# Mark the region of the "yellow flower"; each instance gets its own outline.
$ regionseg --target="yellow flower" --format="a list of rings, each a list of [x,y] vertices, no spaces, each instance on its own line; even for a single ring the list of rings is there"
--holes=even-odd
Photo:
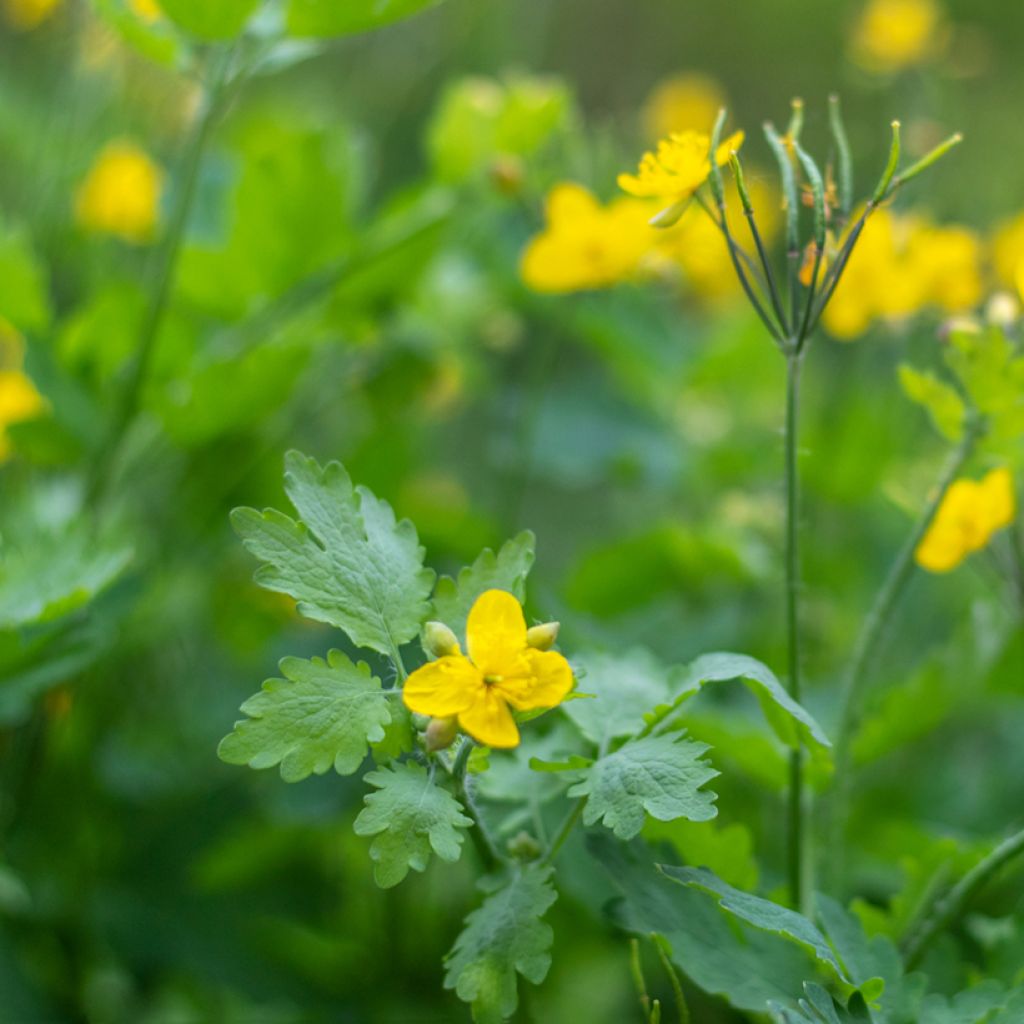
[[[60,4],[61,0],[2,0],[2,10],[6,21],[14,28],[18,30],[26,31],[36,28],[50,17]]]
[[[702,132],[689,130],[670,134],[658,144],[657,151],[644,153],[636,174],[619,174],[617,183],[626,192],[639,198],[656,198],[674,203],[687,199],[706,181],[711,171],[710,154],[710,137]],[[736,132],[719,145],[715,158],[719,165],[727,163],[731,152],[739,149],[743,140],[743,132]]]
[[[37,390],[29,377],[23,372],[24,344],[22,337],[6,320],[0,318],[0,461],[6,460],[12,451],[7,429],[10,425],[34,418],[46,409],[47,403]]]
[[[1002,284],[1016,289],[1020,295],[1024,296],[1024,214],[1020,214],[1012,219],[1001,224],[995,234],[993,241],[993,261],[996,274]]]
[[[605,207],[587,190],[577,184],[563,183],[553,188],[546,201],[546,228],[529,242],[521,260],[521,275],[527,285],[539,292],[562,293],[592,288],[607,287],[635,275],[654,242],[656,232],[649,225],[650,218],[657,210],[652,205],[632,199],[615,199]]]
[[[130,8],[140,19],[148,23],[154,22],[161,18],[163,14],[162,10],[156,0],[128,0]]]
[[[933,0],[868,0],[853,34],[854,57],[866,68],[883,72],[890,72],[918,64],[937,53],[942,41],[942,12]]]
[[[509,706],[522,711],[557,706],[573,688],[572,670],[563,656],[553,651],[540,651],[527,645],[527,626],[518,600],[506,591],[488,590],[477,599],[470,612],[466,626],[468,657],[459,652],[427,663],[409,676],[403,690],[403,700],[412,711],[440,718],[456,716],[462,729],[482,744],[506,749],[518,745],[520,736]]]
[[[718,83],[708,76],[698,73],[685,73],[668,78],[655,87],[645,102],[642,113],[643,124],[648,137],[655,140],[667,137],[672,133],[690,129],[705,132],[711,130],[719,111],[726,103],[726,98]]]
[[[994,533],[1012,522],[1015,515],[1015,499],[1012,480],[1008,469],[1000,467],[991,471],[980,482],[969,479],[956,480],[946,493],[931,525],[915,552],[916,562],[928,571],[939,573],[953,570],[970,554],[985,547]]]
[[[75,212],[78,223],[87,230],[114,235],[132,243],[142,243],[152,240],[156,232],[163,181],[163,172],[142,149],[127,141],[119,140],[110,143],[102,150],[76,193]]]

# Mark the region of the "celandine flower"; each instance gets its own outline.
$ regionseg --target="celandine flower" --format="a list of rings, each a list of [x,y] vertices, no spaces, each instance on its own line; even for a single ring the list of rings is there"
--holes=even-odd
[[[942,42],[942,11],[933,0],[868,0],[853,34],[854,56],[861,64],[872,70],[891,72],[921,63],[941,50]]]
[[[636,174],[619,174],[617,183],[627,193],[640,198],[655,198],[673,203],[678,203],[690,198],[707,179],[711,172],[710,153],[710,137],[701,131],[675,132],[659,143],[656,152],[648,152],[643,155]],[[715,155],[716,163],[720,165],[727,163],[732,152],[740,149],[744,136],[741,130],[735,133],[719,145]]]
[[[1012,479],[1007,469],[1001,467],[991,471],[980,481],[965,479],[957,480],[948,490],[929,529],[915,552],[917,564],[929,571],[939,573],[953,570],[970,554],[985,547],[994,533],[1012,522],[1015,515],[1015,500]]]
[[[561,293],[611,286],[634,275],[655,242],[655,233],[649,224],[650,217],[658,211],[651,204],[633,199],[620,198],[603,207],[587,189],[572,183],[560,183],[551,190],[546,201],[546,229],[531,240],[522,256],[521,273],[524,283],[538,292]]]
[[[707,131],[713,126],[719,110],[728,104],[726,98],[718,82],[706,75],[696,72],[690,72],[673,76],[659,83],[645,101],[641,116],[648,137],[655,140],[669,136],[673,132],[688,130]]]
[[[510,708],[523,711],[557,706],[573,688],[573,672],[565,658],[557,652],[539,650],[527,645],[527,629],[521,606],[514,596],[502,590],[488,590],[477,599],[469,614],[466,631],[468,657],[456,645],[455,652],[424,665],[409,676],[403,688],[403,700],[412,711],[440,718],[456,716],[460,727],[477,741],[490,747],[509,748],[519,744],[520,736]]]
[[[115,141],[108,144],[99,155],[76,193],[75,216],[80,225],[92,231],[114,235],[132,243],[143,243],[151,240],[156,233],[163,182],[163,171],[140,147],[126,141]]]

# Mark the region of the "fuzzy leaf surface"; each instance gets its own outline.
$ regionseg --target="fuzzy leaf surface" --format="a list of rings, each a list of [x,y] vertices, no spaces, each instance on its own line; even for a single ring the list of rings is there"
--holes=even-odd
[[[551,880],[552,868],[531,865],[521,869],[512,879],[499,888],[492,888],[482,906],[468,915],[465,926],[446,959],[445,987],[456,991],[459,998],[471,1004],[473,1019],[479,1024],[500,1024],[514,1013],[518,1004],[516,972],[534,984],[540,984],[546,976],[551,963],[550,948],[553,937],[552,928],[540,920],[557,898]]]
[[[652,736],[631,742],[595,762],[584,779],[567,792],[570,797],[588,797],[583,814],[585,825],[591,825],[600,820],[621,839],[628,840],[638,835],[643,826],[646,812],[661,822],[682,818],[694,821],[710,820],[718,813],[714,805],[715,794],[700,788],[719,773],[701,758],[709,747],[676,734]]]
[[[280,776],[287,782],[299,781],[313,774],[325,774],[332,766],[341,776],[355,773],[365,757],[370,743],[383,741],[391,716],[388,697],[365,663],[354,664],[343,652],[332,650],[325,659],[284,658],[279,665],[284,677],[266,680],[261,691],[246,701],[240,709],[249,717],[236,723],[234,730],[219,743],[218,754],[226,763],[246,765],[258,769],[280,765]]]
[[[395,648],[415,637],[428,611],[428,599],[435,574],[423,566],[423,552],[411,522],[397,522],[390,506],[363,488],[354,488],[345,469],[335,461],[323,468],[313,459],[294,451],[286,456],[285,489],[300,518],[296,520],[276,510],[235,509],[231,519],[246,548],[264,563],[256,572],[256,581],[265,588],[293,596],[304,616],[342,628],[355,644],[390,656]]]
[[[473,822],[464,814],[462,806],[450,792],[433,781],[427,771],[416,762],[407,761],[368,773],[364,780],[377,790],[364,797],[365,806],[356,819],[354,829],[357,835],[376,837],[370,847],[370,855],[374,863],[374,877],[380,888],[390,888],[402,881],[411,869],[422,872],[426,867],[432,851],[444,861],[455,862],[460,856],[463,839],[462,831]]]

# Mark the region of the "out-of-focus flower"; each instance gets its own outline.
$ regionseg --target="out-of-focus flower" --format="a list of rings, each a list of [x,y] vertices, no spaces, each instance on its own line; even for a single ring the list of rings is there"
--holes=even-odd
[[[642,121],[647,137],[653,140],[662,139],[686,130],[709,132],[713,126],[719,110],[727,105],[725,94],[717,82],[709,76],[699,73],[684,73],[667,78],[655,87],[645,101],[642,112]]]
[[[998,226],[992,240],[992,251],[993,263],[997,278],[1003,284],[1016,290],[1019,295],[1024,296],[1024,212]]]
[[[936,226],[919,217],[894,215],[889,210],[878,210],[869,218],[846,267],[842,278],[823,315],[826,328],[837,338],[852,339],[864,332],[876,318],[901,319],[932,306],[948,313],[959,313],[971,309],[981,298],[983,286],[981,272],[982,250],[980,241],[974,233],[960,226]]]
[[[633,199],[619,198],[604,206],[586,189],[574,183],[561,183],[552,189],[546,202],[546,228],[529,242],[521,260],[521,272],[524,282],[536,291],[558,293],[611,286],[636,274],[655,240],[655,232],[648,222],[657,209],[650,204]]]
[[[855,27],[852,38],[854,59],[869,70],[888,73],[919,64],[941,52],[945,37],[942,12],[934,0],[868,0]]]
[[[11,445],[7,430],[11,425],[33,419],[46,410],[47,404],[29,377],[23,371],[24,343],[20,334],[8,323],[0,318],[0,461],[5,461],[11,455]]]
[[[75,194],[75,218],[81,226],[91,231],[113,235],[132,243],[141,244],[152,240],[156,232],[164,176],[160,167],[140,148],[131,142],[120,140],[109,143],[101,152]]]
[[[641,198],[652,198],[675,204],[689,199],[707,179],[711,172],[709,135],[689,130],[672,134],[658,143],[656,152],[646,152],[640,160],[637,174],[620,173],[617,180],[620,187],[629,194]],[[742,145],[744,134],[740,131],[733,134],[719,145],[715,155],[716,162],[720,165],[728,162],[731,153]]]
[[[930,527],[915,552],[916,561],[922,568],[935,573],[947,572],[957,567],[968,555],[985,547],[994,533],[1012,523],[1015,515],[1015,499],[1012,479],[1007,469],[1002,467],[990,471],[982,480],[961,479],[954,482],[945,495]]]
[[[163,12],[159,4],[156,0],[128,0],[129,6],[133,12],[142,20],[148,23],[154,22],[162,18]]]
[[[26,31],[36,28],[50,17],[60,5],[61,0],[0,0],[0,11],[9,25],[17,30]]]
[[[517,746],[521,738],[509,707],[524,711],[558,706],[573,687],[573,673],[566,659],[555,651],[542,651],[528,645],[526,624],[519,601],[511,594],[494,588],[479,596],[471,609],[466,626],[468,657],[459,651],[428,662],[409,676],[403,688],[403,701],[412,711],[441,719],[455,716],[461,728],[480,743],[494,747],[507,748]]]

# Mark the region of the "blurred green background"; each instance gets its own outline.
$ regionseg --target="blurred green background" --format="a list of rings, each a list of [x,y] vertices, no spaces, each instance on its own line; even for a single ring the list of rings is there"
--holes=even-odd
[[[472,864],[436,865],[390,892],[373,887],[365,840],[351,834],[361,787],[332,775],[298,784],[220,764],[214,751],[246,698],[286,654],[315,655],[342,641],[250,582],[253,566],[227,524],[234,505],[282,506],[281,457],[288,447],[335,459],[416,524],[432,565],[448,573],[527,526],[539,535],[529,608],[563,624],[562,650],[647,648],[669,663],[722,647],[781,666],[781,360],[731,286],[715,296],[675,279],[562,296],[536,294],[519,277],[521,251],[544,224],[543,197],[558,180],[580,181],[606,201],[652,139],[642,115],[652,89],[680,72],[710,75],[727,99],[755,180],[772,185],[760,122],[786,123],[792,95],[807,100],[805,141],[827,151],[826,95],[841,93],[862,193],[876,180],[896,116],[916,154],[957,128],[967,141],[897,202],[977,233],[983,299],[1010,284],[991,265],[991,239],[1024,206],[1017,104],[1024,87],[1024,7],[999,0],[945,3],[930,52],[900,68],[867,67],[854,46],[864,4],[791,0],[768,3],[454,0],[376,32],[302,47],[262,66],[232,97],[203,158],[174,284],[141,403],[98,510],[81,483],[103,454],[136,339],[196,105],[196,83],[167,60],[175,33],[156,15],[141,38],[122,31],[130,5],[71,2],[25,16],[26,0],[2,0],[0,41],[0,315],[24,340],[24,369],[48,404],[38,417],[8,427],[12,452],[0,471],[3,583],[0,620],[0,1019],[6,1022],[424,1022],[468,1019],[468,1011],[441,987],[441,959],[474,901]],[[1022,597],[1004,579],[1009,542],[951,575],[916,577],[878,674],[896,696],[876,704],[856,813],[873,825],[857,858],[857,894],[879,907],[953,837],[961,856],[1011,823],[1024,800]],[[830,724],[837,676],[867,605],[942,459],[945,445],[896,385],[899,362],[934,363],[941,309],[894,324],[878,322],[852,343],[819,336],[809,357],[803,447],[808,706]],[[523,993],[522,1021],[638,1021],[625,941],[600,912],[611,891],[595,868],[569,880],[552,914],[555,965],[544,988]],[[750,738],[721,752],[720,823],[746,822],[768,887],[781,881],[782,760],[740,699],[700,707],[690,731],[716,745],[723,732]],[[129,139],[163,169],[163,209],[152,240],[130,243],[84,225],[74,195],[111,139]],[[1012,980],[1024,941],[1014,929],[990,957]],[[695,1021],[740,1020],[695,995]],[[29,623],[26,601],[53,579],[52,601]],[[1009,889],[982,912],[1001,919],[1014,910]],[[950,991],[971,968],[949,964]]]

